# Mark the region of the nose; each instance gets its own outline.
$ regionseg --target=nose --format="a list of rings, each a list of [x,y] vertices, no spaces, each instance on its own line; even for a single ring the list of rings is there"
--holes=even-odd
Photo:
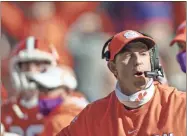
[[[136,52],[133,54],[134,58],[134,66],[138,66],[142,64],[142,60],[138,52]]]

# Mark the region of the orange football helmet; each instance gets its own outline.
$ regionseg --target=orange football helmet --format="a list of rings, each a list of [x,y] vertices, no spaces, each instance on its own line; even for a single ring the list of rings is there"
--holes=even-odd
[[[174,43],[179,42],[185,42],[186,44],[186,20],[181,24],[180,24],[178,28],[177,27],[176,35],[172,41],[171,41],[170,45],[171,47]]]
[[[29,81],[29,79],[27,79],[27,72],[21,72],[18,64],[21,62],[38,61],[45,61],[49,62],[52,66],[56,66],[58,63],[59,57],[57,52],[53,45],[44,40],[38,39],[32,36],[31,36],[24,40],[18,43],[14,49],[12,51],[10,55],[10,71],[12,82],[16,89],[20,91],[21,90],[36,90],[36,84],[33,82]]]

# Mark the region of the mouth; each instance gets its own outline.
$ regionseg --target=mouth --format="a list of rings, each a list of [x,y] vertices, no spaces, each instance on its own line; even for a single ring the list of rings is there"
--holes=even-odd
[[[141,71],[136,71],[134,74],[135,77],[140,77],[144,75],[145,74]]]

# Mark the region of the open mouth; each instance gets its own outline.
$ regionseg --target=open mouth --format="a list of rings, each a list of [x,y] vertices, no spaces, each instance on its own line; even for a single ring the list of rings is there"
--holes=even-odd
[[[143,72],[138,71],[137,73],[136,71],[134,75],[137,76],[143,76]]]

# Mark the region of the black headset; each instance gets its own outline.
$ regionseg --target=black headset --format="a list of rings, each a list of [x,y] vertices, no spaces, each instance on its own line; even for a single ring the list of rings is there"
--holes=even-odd
[[[159,62],[159,57],[158,48],[156,44],[151,50],[150,53],[151,61],[150,59],[151,65],[151,71],[148,71],[144,72],[145,76],[148,77],[156,79],[159,76],[164,77],[163,70],[163,69]],[[110,52],[108,49],[106,52],[106,48],[108,47],[114,36],[112,36],[104,45],[102,51],[102,59],[106,59],[106,61],[109,61],[110,59]],[[144,36],[152,38],[152,37],[148,35],[138,31],[136,32],[140,33]]]
[[[111,37],[111,38],[107,40],[103,47],[102,52],[102,59],[106,59],[106,61],[109,61],[110,57],[110,53],[108,49],[108,51],[104,51],[106,50],[106,46],[107,48],[109,44],[112,40],[114,36]]]

